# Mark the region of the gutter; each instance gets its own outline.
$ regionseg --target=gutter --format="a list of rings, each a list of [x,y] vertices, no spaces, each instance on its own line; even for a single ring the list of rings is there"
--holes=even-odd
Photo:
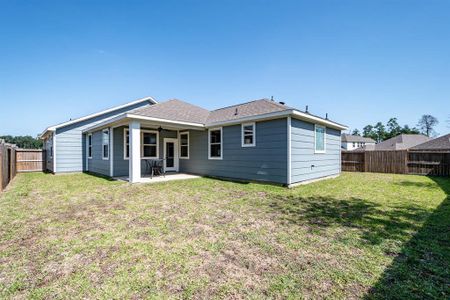
[[[199,123],[179,121],[145,116],[127,113],[124,113],[115,117],[104,121],[96,125],[83,130],[83,133],[91,132],[104,127],[108,127],[109,124],[126,119],[130,119],[148,121],[164,123],[168,124],[185,126],[194,128],[203,129],[211,128],[221,126],[227,126],[239,124],[250,121],[261,121],[281,118],[286,117],[290,117],[312,123],[327,126],[328,128],[332,128],[340,130],[348,130],[347,126],[337,123],[306,113],[293,109],[281,111],[263,114],[255,116],[251,116],[239,118],[232,120],[203,124]]]
[[[255,116],[244,117],[232,120],[216,122],[206,124],[205,127],[208,128],[226,125],[232,125],[239,124],[243,122],[252,121],[260,121],[280,118],[283,117],[288,117],[290,116],[294,118],[317,124],[324,125],[330,128],[333,128],[341,130],[347,130],[348,128],[347,126],[337,123],[306,113],[293,109],[269,113],[264,114]]]

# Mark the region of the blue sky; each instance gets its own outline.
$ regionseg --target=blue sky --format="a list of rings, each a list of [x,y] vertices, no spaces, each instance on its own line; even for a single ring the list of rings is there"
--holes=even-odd
[[[450,131],[446,119],[450,117],[450,1],[166,1],[0,1],[0,134],[36,135],[48,126],[149,95],[161,101],[175,97],[209,109],[272,96],[302,110],[308,104],[311,112],[323,116],[328,113],[330,118],[354,128],[396,117],[401,124],[415,125],[422,114],[432,114],[440,120],[437,130],[441,135]]]

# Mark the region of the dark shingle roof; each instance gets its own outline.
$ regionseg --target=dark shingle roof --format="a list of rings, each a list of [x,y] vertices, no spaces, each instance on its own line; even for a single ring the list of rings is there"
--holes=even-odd
[[[135,109],[129,112],[131,114],[139,115],[143,116],[164,119],[167,119],[176,121],[196,123],[205,124],[206,121],[210,112],[207,110],[202,108],[177,99],[172,99],[164,102],[141,108]]]
[[[428,141],[430,138],[424,135],[418,134],[400,134],[400,135],[384,141],[372,147],[366,147],[363,149],[370,150],[405,150]]]
[[[431,140],[427,142],[420,144],[411,148],[411,150],[450,150],[450,134],[448,134]]]
[[[348,134],[342,134],[341,137],[341,141],[344,142],[358,142],[371,143],[375,143],[375,141],[373,139],[365,137],[352,135]]]
[[[261,100],[256,100],[219,109],[211,111],[211,112],[207,120],[207,124],[238,119],[245,117],[260,115],[269,113],[277,112],[294,109],[290,107],[271,100],[265,99],[259,99]]]
[[[256,100],[210,111],[177,99],[173,99],[168,101],[132,110],[127,113],[137,115],[148,117],[184,122],[196,123],[208,126],[212,126],[217,123],[237,120],[248,117],[254,117],[277,112],[284,112],[288,113],[291,111],[300,111],[288,106],[272,100],[264,99]],[[323,118],[306,113],[307,116],[335,124],[335,126],[345,126]]]

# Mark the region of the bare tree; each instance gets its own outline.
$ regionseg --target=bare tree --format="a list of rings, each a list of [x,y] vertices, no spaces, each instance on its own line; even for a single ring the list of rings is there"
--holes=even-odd
[[[434,127],[439,123],[438,119],[431,115],[423,115],[420,119],[417,125],[420,128],[421,132],[429,137],[433,135],[435,135]]]

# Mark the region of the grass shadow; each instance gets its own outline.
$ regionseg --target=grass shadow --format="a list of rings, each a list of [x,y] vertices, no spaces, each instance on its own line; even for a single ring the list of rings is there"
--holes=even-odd
[[[113,178],[108,176],[103,175],[98,173],[90,172],[82,172],[87,175],[88,175],[102,179],[106,180],[107,181],[115,181],[117,180]]]
[[[335,226],[351,228],[355,228],[365,242],[375,245],[379,245],[386,241],[400,243],[400,248],[391,253],[390,246],[385,248],[385,255],[395,255],[392,265],[386,269],[381,278],[370,290],[365,299],[450,299],[450,180],[446,178],[431,178],[434,182],[426,183],[403,181],[397,184],[406,187],[415,187],[420,189],[435,188],[440,188],[446,193],[447,197],[434,211],[419,207],[413,203],[399,204],[387,207],[364,199],[358,198],[339,199],[331,197],[305,197],[298,195],[275,196],[269,205],[282,219],[295,225],[307,225],[315,229],[324,229]],[[411,232],[415,233],[410,239]]]
[[[333,226],[342,226],[350,228],[357,228],[362,234],[362,238],[367,242],[374,244],[379,244],[386,239],[402,239],[407,231],[417,229],[416,221],[424,219],[430,213],[420,208],[409,206],[401,206],[395,207],[389,210],[385,210],[381,205],[362,199],[353,197],[349,199],[338,199],[330,197],[305,197],[289,195],[290,196],[283,196],[275,197],[269,206],[275,211],[281,214],[282,218],[291,223],[299,225],[309,225],[318,228],[323,228]]]
[[[365,299],[450,299],[450,180],[445,178],[432,178],[439,187],[446,193],[447,197],[426,220],[424,224],[412,238],[404,245],[400,254],[396,257],[391,265],[384,273],[381,279],[372,287]]]

